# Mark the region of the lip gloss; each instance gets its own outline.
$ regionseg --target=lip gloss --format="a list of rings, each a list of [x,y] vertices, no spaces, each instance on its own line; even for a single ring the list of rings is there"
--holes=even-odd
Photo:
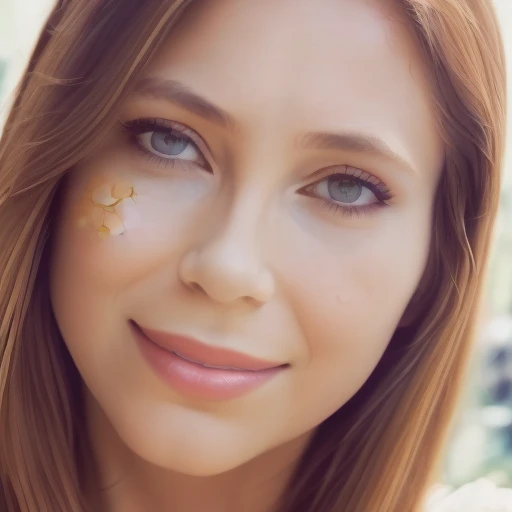
[[[163,381],[182,394],[194,398],[204,400],[226,400],[236,398],[246,394],[259,387],[285,369],[288,365],[283,365],[251,370],[242,368],[238,369],[230,368],[225,365],[221,367],[210,367],[202,363],[194,361],[176,351],[170,350],[156,343],[145,334],[144,330],[137,326],[132,324],[132,329],[142,355],[148,364]],[[166,338],[169,344],[180,345],[187,342],[182,337],[166,334]]]

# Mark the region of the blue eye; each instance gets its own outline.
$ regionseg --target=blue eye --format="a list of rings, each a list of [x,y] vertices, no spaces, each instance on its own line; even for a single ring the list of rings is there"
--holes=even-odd
[[[153,119],[139,119],[127,123],[123,123],[124,128],[132,135],[132,141],[135,146],[148,156],[153,157],[164,163],[173,164],[177,162],[183,162],[187,164],[195,164],[198,166],[208,168],[207,162],[194,139],[199,139],[198,135],[186,127],[173,122]]]
[[[360,215],[371,212],[380,207],[388,206],[388,201],[394,197],[385,184],[373,175],[365,171],[348,166],[337,166],[336,170],[342,169],[342,172],[334,172],[301,189],[301,193],[310,197],[321,200],[327,209],[344,216]]]
[[[189,137],[173,129],[166,131],[150,131],[137,135],[137,140],[142,147],[149,152],[153,153],[163,158],[177,159],[198,162],[202,159],[202,155],[196,146]]]
[[[332,199],[341,203],[353,204],[359,199],[360,199],[365,189],[362,184],[356,182],[352,179],[348,179],[345,177],[341,179],[335,175],[328,178],[326,185],[329,195]]]
[[[188,138],[181,134],[173,132],[158,132],[154,131],[147,134],[143,134],[143,136],[147,135],[151,135],[149,142],[153,149],[161,154],[172,156],[177,156],[184,152],[190,143]]]
[[[307,187],[307,192],[319,198],[344,205],[356,207],[359,206],[367,206],[381,202],[386,199],[378,196],[378,192],[375,185],[365,180],[346,174],[338,173],[326,177]]]

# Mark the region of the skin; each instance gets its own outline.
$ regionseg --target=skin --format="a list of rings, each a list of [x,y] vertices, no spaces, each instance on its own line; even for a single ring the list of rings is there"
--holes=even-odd
[[[61,332],[87,387],[87,431],[104,491],[97,508],[110,511],[174,510],[268,512],[315,428],[357,392],[377,364],[421,280],[429,249],[433,200],[442,165],[443,149],[435,124],[428,80],[415,42],[400,13],[388,2],[313,0],[218,0],[199,3],[187,12],[142,77],[178,81],[231,115],[230,122],[208,119],[156,94],[134,93],[124,104],[119,118],[124,124],[143,117],[170,120],[191,129],[202,155],[190,145],[182,156],[196,160],[167,166],[137,149],[137,143],[152,152],[151,133],[131,137],[118,126],[98,151],[71,174],[57,232],[51,276],[51,300]],[[241,398],[222,401],[196,400],[179,393],[163,382],[141,357],[128,325],[130,318],[145,327],[185,335],[260,358],[288,363],[290,367],[266,384]],[[91,191],[101,183],[133,185],[139,224],[119,235],[100,238],[95,228],[76,224],[92,208]],[[364,176],[390,192],[388,204],[349,211],[330,197],[325,176],[335,171]],[[306,150],[303,144],[307,132],[363,133],[367,144]],[[369,142],[380,137],[396,157],[369,150]],[[375,201],[374,193],[363,187],[363,200]]]

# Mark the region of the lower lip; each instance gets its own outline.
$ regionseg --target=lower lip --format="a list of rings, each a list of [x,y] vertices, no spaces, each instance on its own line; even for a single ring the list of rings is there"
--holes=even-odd
[[[282,366],[259,371],[243,371],[208,368],[186,360],[152,342],[137,327],[131,328],[135,334],[138,345],[144,358],[160,378],[181,394],[203,400],[226,400],[236,398],[245,395],[261,386],[286,368],[286,366]]]

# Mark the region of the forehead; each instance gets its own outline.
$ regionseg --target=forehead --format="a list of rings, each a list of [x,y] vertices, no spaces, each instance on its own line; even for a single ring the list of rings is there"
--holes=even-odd
[[[231,113],[242,130],[249,131],[271,126],[273,130],[346,130],[378,132],[413,159],[428,160],[434,166],[441,150],[433,113],[433,104],[428,83],[428,70],[420,55],[417,42],[405,16],[393,2],[386,0],[260,0],[216,0],[195,3],[187,10],[146,72],[146,76],[156,76],[178,80]]]

